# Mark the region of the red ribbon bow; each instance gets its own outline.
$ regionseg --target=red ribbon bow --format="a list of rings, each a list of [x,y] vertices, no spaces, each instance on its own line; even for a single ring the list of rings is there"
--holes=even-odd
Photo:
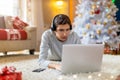
[[[13,66],[11,66],[9,67],[6,66],[2,68],[0,74],[1,75],[10,74],[15,72],[16,68]]]

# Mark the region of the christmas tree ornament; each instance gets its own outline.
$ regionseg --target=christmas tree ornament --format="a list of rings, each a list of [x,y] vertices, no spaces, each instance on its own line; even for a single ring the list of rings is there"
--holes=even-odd
[[[97,8],[97,5],[96,4],[92,4],[92,8],[93,10]]]
[[[107,18],[110,19],[111,17],[111,15],[108,15]]]
[[[90,24],[86,24],[86,28],[89,29],[90,29]]]
[[[82,13],[78,13],[80,14],[77,16],[82,17]]]
[[[86,32],[83,32],[83,36],[87,35],[86,34]]]
[[[97,21],[97,25],[100,25],[102,23],[99,21]]]
[[[105,17],[109,16],[111,13],[106,13],[106,16]]]
[[[109,10],[107,7],[105,10],[108,14]]]
[[[107,22],[104,21],[103,24],[105,27],[107,24]]]
[[[117,22],[116,21],[112,21],[111,24],[112,25],[117,25]]]
[[[109,2],[107,4],[108,9],[109,8],[113,5]]]
[[[108,29],[108,34],[111,34],[112,32],[112,30],[110,29]]]
[[[94,14],[94,10],[91,10],[90,13],[90,15],[93,15]]]
[[[94,12],[95,14],[99,14],[100,13],[100,9],[96,9]]]
[[[97,30],[96,32],[99,36],[101,34],[101,30]]]

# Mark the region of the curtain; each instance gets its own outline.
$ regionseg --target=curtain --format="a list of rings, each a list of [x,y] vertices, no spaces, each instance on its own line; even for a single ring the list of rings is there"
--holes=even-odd
[[[0,15],[4,15],[15,16],[19,15],[19,9],[18,0],[0,0]]]
[[[30,24],[28,25],[33,25],[34,24],[33,19],[34,21],[34,16],[33,5],[33,1],[35,0],[19,0],[19,4],[20,12],[20,17],[25,21],[28,23]]]
[[[32,19],[32,5],[31,0],[27,0],[26,8],[27,12],[26,10],[27,16],[26,15],[27,19],[28,23],[33,24]]]

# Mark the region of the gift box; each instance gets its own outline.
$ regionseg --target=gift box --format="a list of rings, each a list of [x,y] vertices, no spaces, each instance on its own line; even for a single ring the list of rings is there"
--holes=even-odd
[[[13,67],[9,67],[5,66],[5,67],[1,69],[0,76],[0,80],[22,80],[22,72],[15,72],[16,68],[12,66]]]

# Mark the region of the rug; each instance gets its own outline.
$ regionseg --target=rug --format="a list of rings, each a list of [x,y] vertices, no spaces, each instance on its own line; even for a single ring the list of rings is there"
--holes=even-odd
[[[119,75],[120,73],[120,55],[103,55],[103,57],[102,70],[100,72],[86,73],[70,74],[65,75],[61,74],[61,72],[57,70],[51,69],[46,69],[45,71],[37,73],[38,72],[32,72],[32,70],[39,68],[38,61],[38,54],[32,55],[28,55],[28,54],[26,55],[23,54],[19,55],[15,55],[1,56],[0,59],[0,68],[1,68],[5,66],[15,66],[17,70],[17,71],[21,71],[22,73],[22,77],[23,79],[21,80],[115,80],[117,75]]]

